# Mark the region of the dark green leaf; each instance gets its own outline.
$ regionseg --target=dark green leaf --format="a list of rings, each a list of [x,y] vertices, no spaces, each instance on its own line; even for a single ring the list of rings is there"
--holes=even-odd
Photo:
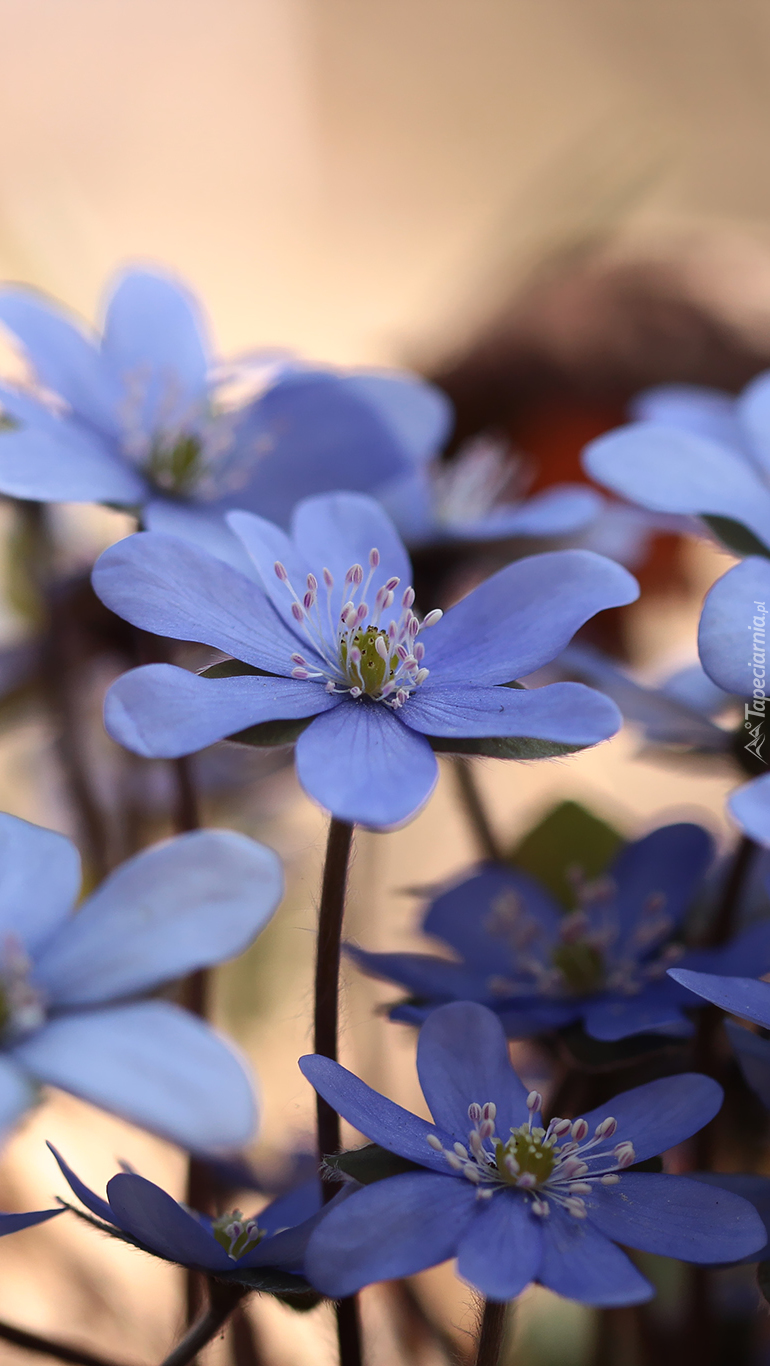
[[[526,737],[486,737],[452,738],[425,736],[436,753],[459,755],[475,755],[503,759],[532,760],[550,758],[573,753],[584,747],[567,745]]]
[[[333,1171],[339,1171],[365,1185],[410,1171],[421,1170],[420,1165],[397,1155],[374,1143],[370,1143],[360,1148],[348,1151],[325,1158],[325,1167]]]
[[[731,518],[710,514],[701,514],[701,519],[705,522],[726,548],[741,556],[754,555],[770,558],[770,549],[751,531],[741,523]]]
[[[274,1295],[297,1310],[306,1311],[316,1306],[322,1298],[301,1275],[294,1275],[279,1269],[266,1267],[254,1268],[236,1266],[232,1271],[217,1273],[215,1279],[219,1281],[246,1286],[255,1291]]]
[[[267,671],[242,662],[236,659],[226,659],[212,665],[201,672],[199,676],[207,678],[223,678],[248,675],[276,677]]]
[[[245,729],[226,738],[232,742],[259,747],[275,747],[292,745],[314,718],[310,717],[302,719],[266,721]]]
[[[514,848],[508,856],[508,861],[543,883],[566,909],[575,907],[575,890],[568,874],[577,867],[585,878],[592,879],[604,873],[625,842],[618,831],[577,802],[565,801],[553,808]]]

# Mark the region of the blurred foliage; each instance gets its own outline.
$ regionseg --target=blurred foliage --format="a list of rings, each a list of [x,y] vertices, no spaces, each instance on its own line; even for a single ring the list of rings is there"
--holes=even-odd
[[[508,862],[532,876],[546,886],[565,909],[573,909],[575,905],[574,873],[577,869],[584,879],[596,878],[604,873],[624,843],[622,835],[611,826],[575,801],[567,800],[554,808],[508,853]]]

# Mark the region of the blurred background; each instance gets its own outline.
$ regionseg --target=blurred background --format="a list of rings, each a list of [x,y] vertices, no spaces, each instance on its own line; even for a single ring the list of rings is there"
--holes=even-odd
[[[770,8],[755,0],[220,0],[0,0],[0,277],[34,284],[96,321],[105,278],[124,261],[160,261],[185,277],[206,303],[221,352],[276,346],[333,363],[409,365],[441,381],[457,403],[461,435],[490,423],[504,427],[548,469],[574,473],[581,442],[619,419],[628,396],[647,382],[686,379],[737,388],[770,362]],[[242,829],[279,849],[290,871],[287,902],[254,951],[218,976],[218,1016],[253,1059],[263,1090],[264,1121],[257,1158],[272,1171],[297,1144],[311,1143],[311,1097],[294,1064],[307,1045],[314,914],[325,822],[286,771],[205,796],[206,820]],[[65,1220],[0,1244],[0,1315],[114,1354],[129,1365],[161,1356],[181,1322],[181,1287],[173,1271]],[[635,758],[637,739],[630,731],[592,753],[536,765],[480,765],[479,776],[496,828],[512,842],[557,801],[573,796],[633,836],[685,811],[730,841],[722,804],[734,778],[726,763],[695,774]],[[366,948],[413,947],[417,903],[403,889],[456,873],[476,856],[447,772],[427,811],[398,835],[359,837],[348,930]],[[49,1136],[97,1189],[120,1157],[181,1193],[185,1169],[181,1154],[66,1097],[47,1099],[8,1145],[0,1173],[0,1207],[28,1208],[61,1188],[41,1140]],[[718,551],[680,540],[665,561],[667,593],[656,591],[654,556],[643,566],[652,590],[625,620],[622,645],[631,662],[650,678],[694,657],[699,600],[727,561]],[[363,1295],[374,1366],[398,1360],[431,1363],[468,1353],[476,1318],[472,1297],[445,1267],[417,1278],[424,1303],[449,1335],[442,1349],[404,1312],[391,1324],[385,1290]],[[0,808],[72,833],[45,718],[31,711],[0,733]],[[417,1105],[411,1033],[374,1015],[371,1003],[394,994],[351,974],[346,993],[344,1060],[402,1103]],[[519,1366],[579,1366],[593,1360],[595,1325],[591,1312],[531,1289],[521,1303],[516,1351]],[[324,1309],[304,1318],[261,1300],[250,1309],[271,1366],[334,1360],[333,1326]],[[82,563],[125,530],[118,515],[63,509],[60,528],[67,556]],[[6,641],[22,640],[28,625],[7,592],[2,621]],[[163,819],[148,811],[147,838],[165,834]],[[3,1344],[0,1359],[31,1360]]]

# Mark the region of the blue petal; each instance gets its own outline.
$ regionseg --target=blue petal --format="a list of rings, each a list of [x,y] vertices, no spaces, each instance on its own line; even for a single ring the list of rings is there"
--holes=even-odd
[[[519,870],[490,866],[443,893],[432,903],[423,922],[423,931],[450,945],[470,967],[486,975],[498,975],[516,967],[515,956],[505,940],[487,930],[487,921],[495,903],[503,896],[512,894],[535,921],[547,942],[551,942],[558,934],[562,918],[560,909],[542,885]]]
[[[307,1220],[323,1208],[323,1191],[320,1177],[314,1176],[274,1200],[260,1211],[258,1218],[259,1226],[270,1236],[275,1235],[279,1230],[292,1227]]]
[[[61,396],[75,413],[95,427],[117,436],[118,428],[115,418],[116,390],[97,347],[95,337],[90,336],[62,310],[28,290],[17,288],[0,289],[0,320],[20,341],[38,377],[46,388]]]
[[[61,1206],[53,1209],[15,1213],[0,1213],[0,1236],[11,1234],[42,1223],[64,1212]]]
[[[119,1226],[110,1205],[86,1186],[69,1166],[52,1143],[47,1142],[47,1146],[53,1155],[70,1188],[83,1205],[95,1215],[106,1223]]]
[[[444,391],[414,374],[403,371],[358,371],[341,377],[341,384],[348,394],[356,394],[366,400],[397,439],[402,449],[416,465],[424,462],[439,451],[451,432],[454,420],[452,406]]]
[[[700,1173],[693,1173],[691,1179],[735,1194],[750,1202],[754,1207],[764,1226],[766,1239],[770,1240],[770,1178],[756,1175],[732,1173]],[[741,1263],[749,1263],[766,1260],[770,1254],[770,1245],[767,1241],[763,1246],[741,1259]]]
[[[738,449],[721,445],[707,438],[653,423],[639,423],[611,432],[588,445],[583,456],[584,467],[592,477],[634,503],[659,512],[718,515],[736,520],[749,528],[764,542],[770,541],[770,494],[758,472]]]
[[[615,734],[622,724],[622,715],[609,698],[579,683],[556,683],[532,690],[471,686],[467,683],[446,686],[442,682],[429,680],[414,693],[404,705],[400,715],[404,723],[414,730],[430,735],[444,737],[501,736],[524,736],[579,746],[595,744]]]
[[[486,1298],[499,1302],[512,1300],[537,1276],[542,1256],[542,1220],[531,1214],[524,1198],[511,1192],[504,1191],[494,1195],[491,1200],[480,1202],[479,1212],[461,1238],[458,1250],[457,1269],[459,1275],[479,1290]]]
[[[757,1094],[766,1108],[770,1110],[770,1040],[761,1037],[745,1029],[731,1021],[725,1020],[724,1027],[737,1058],[746,1081]]]
[[[753,1206],[739,1196],[680,1176],[646,1173],[623,1174],[618,1185],[607,1188],[595,1182],[585,1201],[591,1223],[613,1241],[647,1252],[702,1264],[734,1261],[756,1251],[765,1244],[767,1235],[762,1221]]]
[[[138,472],[120,459],[111,445],[75,422],[61,417],[55,426],[25,426],[0,432],[0,491],[12,496],[42,501],[107,502],[130,505],[142,502],[147,494],[147,484]]]
[[[412,817],[430,796],[438,778],[438,767],[435,755],[425,739],[403,725],[394,712],[383,703],[345,700],[333,710],[317,717],[297,740],[295,754],[297,774],[305,792],[337,818],[375,828],[392,827]]]
[[[452,1257],[466,1229],[478,1210],[475,1188],[462,1178],[424,1173],[406,1173],[370,1185],[352,1195],[324,1218],[310,1239],[305,1265],[307,1277],[318,1290],[334,1298],[345,1297],[372,1283],[411,1275]]]
[[[516,505],[501,504],[485,517],[456,524],[450,529],[461,538],[488,540],[519,536],[562,536],[580,531],[601,514],[604,502],[596,492],[585,485],[560,485],[547,488]]]
[[[69,916],[80,891],[80,859],[76,848],[67,837],[4,813],[0,813],[0,938],[9,935],[17,936],[29,954],[36,955],[47,940]]]
[[[169,397],[174,400],[174,416],[181,415],[200,402],[205,393],[208,365],[208,348],[203,317],[193,296],[171,276],[153,272],[133,270],[120,277],[108,303],[104,329],[103,356],[116,380],[129,395],[132,384],[139,380],[146,386],[138,418],[144,431],[150,435],[164,420],[169,421]]]
[[[493,1012],[474,1002],[455,1002],[440,1007],[432,1013],[420,1031],[417,1052],[417,1069],[424,1096],[437,1125],[451,1134],[455,1140],[466,1141],[472,1124],[468,1115],[469,1104],[494,1102],[497,1108],[496,1129],[505,1139],[511,1129],[526,1120],[529,1113],[526,1106],[527,1090],[514,1071],[510,1061],[507,1041],[500,1021]]]
[[[770,773],[750,782],[732,794],[728,800],[728,810],[746,835],[764,847],[770,847]],[[760,718],[753,718],[753,723],[757,722]]]
[[[754,979],[698,972],[682,968],[669,970],[669,976],[695,994],[730,1013],[764,1027],[770,1027],[770,984]]]
[[[538,1280],[545,1286],[559,1294],[582,1303],[603,1307],[641,1303],[653,1297],[654,1289],[637,1270],[626,1256],[586,1220],[577,1220],[552,1204],[549,1215],[543,1220],[543,1253]]]
[[[293,631],[296,627],[291,611],[294,599],[287,585],[278,579],[275,572],[275,564],[280,561],[287,573],[290,584],[300,598],[304,595],[308,573],[315,569],[317,579],[321,582],[318,566],[312,566],[288,534],[273,522],[249,512],[236,510],[226,514],[226,522],[249,559],[251,571],[276,609]],[[340,604],[339,595],[335,595],[335,621]],[[325,589],[321,587],[321,605],[325,609]]]
[[[251,1141],[258,1121],[251,1084],[241,1059],[222,1037],[189,1013],[167,1002],[150,1001],[52,1018],[42,1029],[10,1048],[10,1059],[41,1082],[55,1085],[192,1150],[201,1152],[231,1150]]]
[[[662,384],[642,392],[633,399],[629,407],[630,416],[635,420],[652,422],[708,438],[722,445],[733,446],[746,451],[745,435],[738,418],[736,398],[732,394],[704,386],[681,384]]]
[[[314,1181],[317,1193],[314,1210],[305,1217],[294,1220],[291,1226],[287,1217],[280,1226],[276,1223],[277,1232],[273,1232],[239,1260],[239,1265],[249,1267],[269,1266],[302,1272],[305,1255],[310,1237],[316,1227],[326,1216],[326,1211],[350,1197],[352,1190],[350,1186],[345,1186],[325,1208],[321,1202],[320,1179]],[[259,1228],[266,1228],[265,1211],[261,1211],[258,1217]]]
[[[730,695],[712,681],[698,662],[678,670],[661,684],[661,691],[665,696],[679,701],[684,705],[705,717],[714,716],[725,710],[731,699]]]
[[[228,526],[223,514],[218,511],[212,511],[208,506],[170,498],[155,498],[143,508],[143,523],[146,530],[172,536],[187,541],[228,564],[250,578],[254,578],[254,567],[240,540]]]
[[[105,725],[109,735],[127,748],[146,757],[176,757],[194,752],[264,720],[286,720],[307,718],[340,705],[340,697],[328,694],[317,682],[247,675],[218,679],[203,678],[173,665],[146,665],[122,675],[108,690],[105,701]]]
[[[770,562],[764,558],[750,557],[726,573],[706,595],[699,626],[699,653],[706,672],[723,689],[743,697],[751,697],[756,685],[752,661],[752,638],[754,630],[760,633],[758,648],[761,652],[759,686],[766,689],[765,664],[765,613],[756,606],[770,602]],[[757,725],[758,716],[749,724]]]
[[[453,1000],[474,1000],[487,1001],[491,994],[484,978],[473,974],[461,965],[428,955],[413,953],[370,953],[348,944],[345,950],[363,972],[380,979],[397,982],[419,997],[427,997],[436,1003]]]
[[[585,1114],[590,1130],[608,1116],[615,1116],[618,1125],[616,1134],[595,1150],[611,1152],[618,1142],[632,1141],[638,1162],[660,1154],[692,1135],[709,1122],[720,1109],[723,1098],[722,1088],[710,1078],[697,1073],[684,1073],[676,1076],[662,1078],[619,1094],[610,1101]]]
[[[299,1060],[300,1070],[319,1094],[355,1128],[367,1138],[397,1154],[443,1174],[447,1173],[447,1164],[443,1154],[436,1152],[428,1142],[428,1136],[437,1132],[437,1126],[419,1118],[378,1093],[337,1063],[320,1055],[306,1055]],[[438,1132],[445,1146],[451,1146],[451,1134]]]
[[[542,554],[517,561],[495,574],[448,611],[426,637],[426,661],[434,682],[487,684],[506,683],[525,676],[551,661],[564,649],[578,628],[599,611],[636,600],[639,590],[635,580],[620,566],[589,551],[574,550]]]
[[[206,643],[255,666],[283,676],[292,673],[291,654],[299,649],[307,656],[314,657],[302,637],[295,636],[284,624],[258,585],[220,560],[179,539],[152,531],[127,537],[104,552],[95,565],[92,580],[97,595],[118,615],[149,632],[175,639]]]
[[[524,997],[509,1003],[503,1002],[494,1007],[508,1038],[513,1039],[525,1039],[537,1034],[550,1032],[581,1018],[580,1004],[547,1003],[543,997],[538,1001],[535,997],[529,1004]]]
[[[235,1264],[224,1249],[202,1223],[180,1205],[160,1187],[136,1174],[119,1173],[107,1183],[107,1192],[114,1220],[125,1231],[167,1260],[209,1271],[231,1271]]]
[[[245,950],[270,919],[283,895],[283,870],[277,854],[243,835],[224,830],[197,831],[145,850],[118,867],[49,942],[35,968],[35,981],[43,985],[48,999],[57,1007],[96,1004],[144,992],[203,967],[214,965]]]
[[[35,1087],[13,1056],[6,1052],[0,1055],[0,1138],[5,1138],[22,1115],[34,1105],[39,1098]]]
[[[699,972],[714,973],[729,977],[750,976],[761,976],[770,969],[770,921],[761,921],[752,925],[719,948],[695,950],[688,951],[677,963],[678,969],[693,969]]]
[[[612,951],[620,957],[627,953],[644,957],[657,941],[650,941],[644,954],[640,954],[634,942],[634,936],[645,915],[645,909],[652,897],[660,896],[664,899],[660,909],[670,923],[670,930],[661,932],[660,938],[668,937],[673,929],[679,926],[691,902],[698,885],[713,859],[714,843],[708,832],[698,825],[683,822],[660,827],[642,839],[625,845],[608,871],[617,887],[615,905],[619,921],[620,936]]]
[[[736,412],[751,453],[760,468],[765,474],[770,473],[770,375],[765,371],[748,384],[736,402]]]
[[[682,1013],[682,1001],[662,984],[656,983],[633,997],[610,996],[587,1005],[584,1014],[584,1024],[586,1031],[591,1037],[607,1042],[613,1042],[636,1034],[650,1032],[669,1032],[681,1037],[683,1027],[687,1034],[692,1033],[692,1027]],[[691,1005],[697,1005],[697,1000],[691,998]]]
[[[335,579],[335,588],[331,596],[333,612],[338,612],[343,604],[342,590],[346,572],[353,564],[360,564],[367,576],[369,552],[375,547],[380,553],[380,563],[374,575],[368,601],[372,606],[376,589],[391,576],[399,578],[400,584],[396,598],[411,582],[411,562],[398,533],[389,516],[378,502],[362,494],[344,492],[303,499],[295,508],[292,518],[292,538],[299,553],[313,570],[320,582],[320,569],[327,567]]]

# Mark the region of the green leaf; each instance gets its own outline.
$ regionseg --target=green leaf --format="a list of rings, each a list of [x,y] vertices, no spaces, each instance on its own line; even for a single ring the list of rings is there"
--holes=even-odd
[[[741,556],[753,555],[770,558],[770,549],[751,531],[740,522],[730,518],[712,514],[701,514],[701,520],[705,522],[726,548]]]
[[[508,856],[509,862],[543,883],[567,910],[575,907],[575,892],[569,876],[570,869],[579,868],[584,878],[593,879],[604,873],[625,842],[618,831],[577,802],[565,801],[553,808],[513,849]]]
[[[278,676],[233,658],[216,663],[201,671],[199,677],[212,678],[222,678],[249,675],[272,677]]]
[[[567,745],[526,737],[463,737],[453,738],[426,736],[433,750],[440,754],[465,755],[475,755],[503,759],[534,760],[556,757],[576,752],[585,747]]]
[[[558,1035],[571,1060],[583,1071],[613,1071],[641,1058],[664,1051],[682,1048],[682,1040],[657,1034],[639,1034],[614,1042],[608,1042],[594,1039],[585,1032],[581,1024],[574,1024],[559,1030]]]
[[[357,1149],[350,1150],[325,1158],[325,1167],[333,1172],[340,1172],[363,1185],[367,1185],[409,1171],[422,1170],[420,1165],[397,1155],[373,1142]]]
[[[236,1266],[230,1271],[216,1273],[215,1280],[245,1286],[257,1292],[271,1294],[298,1311],[305,1312],[315,1307],[323,1299],[301,1275],[294,1275],[276,1268],[263,1267],[253,1268]]]
[[[314,718],[310,717],[297,720],[272,720],[258,724],[226,737],[231,742],[258,747],[275,747],[292,745]]]

